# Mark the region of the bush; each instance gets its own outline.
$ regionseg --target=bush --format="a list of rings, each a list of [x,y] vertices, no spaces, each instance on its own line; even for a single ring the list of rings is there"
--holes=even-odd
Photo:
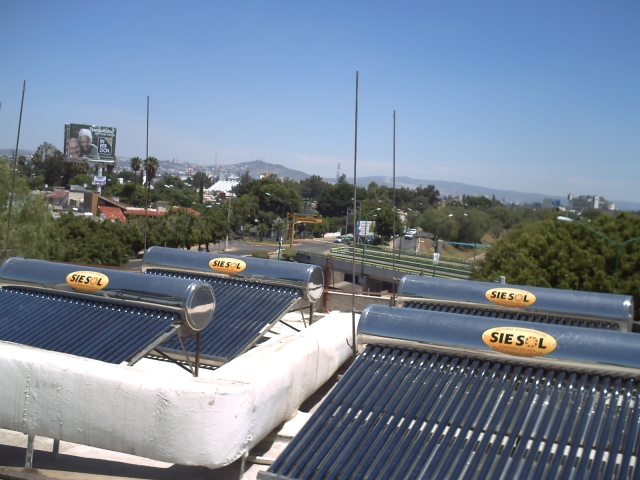
[[[282,260],[287,261],[295,261],[296,253],[293,249],[285,249],[284,251],[283,249],[281,256]]]
[[[260,250],[256,251],[255,250],[252,254],[252,257],[265,259],[269,259],[270,257],[268,253],[268,252]]]

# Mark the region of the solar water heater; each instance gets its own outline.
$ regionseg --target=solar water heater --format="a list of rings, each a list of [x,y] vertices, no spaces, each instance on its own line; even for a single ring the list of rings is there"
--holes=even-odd
[[[568,290],[470,281],[462,281],[413,275],[406,275],[401,280],[398,287],[399,304],[406,308],[420,309],[429,311],[457,313],[475,317],[488,317],[523,321],[535,323],[544,323],[623,331],[631,331],[633,316],[633,296]]]
[[[11,342],[113,363],[126,362],[131,366],[169,337],[177,334],[180,338],[195,336],[211,322],[216,304],[214,291],[208,283],[187,279],[151,277],[138,273],[18,258],[10,258],[0,266],[0,341]]]
[[[363,310],[357,332],[358,357],[311,418],[266,472],[258,473],[260,479],[406,479],[413,478],[436,479],[631,479],[640,476],[638,465],[640,422],[640,337],[633,333],[592,329],[544,323],[536,324],[499,318],[477,317],[471,323],[467,315],[372,305]]]
[[[158,247],[150,247],[143,256],[142,271],[149,274],[209,282],[215,292],[217,303],[213,324],[202,332],[200,363],[208,365],[219,366],[242,354],[253,346],[296,304],[301,308],[303,300],[311,305],[322,297],[325,274],[319,266],[214,253],[190,251]],[[159,349],[163,355],[180,359],[179,343],[172,338]],[[195,341],[188,341],[183,344],[190,354],[195,355]]]

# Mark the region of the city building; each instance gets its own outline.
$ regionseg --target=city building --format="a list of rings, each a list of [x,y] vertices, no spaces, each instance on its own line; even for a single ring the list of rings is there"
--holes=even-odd
[[[582,196],[576,197],[569,193],[568,198],[573,209],[578,210],[592,210],[611,211],[615,210],[615,204],[604,199],[604,197],[587,195],[588,196]]]
[[[47,157],[53,156],[56,150],[56,147],[48,142],[45,142],[39,146],[36,152],[36,156],[37,155],[43,160]]]

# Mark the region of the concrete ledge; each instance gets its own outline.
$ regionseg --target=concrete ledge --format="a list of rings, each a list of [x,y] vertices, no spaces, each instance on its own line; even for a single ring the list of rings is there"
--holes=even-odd
[[[328,380],[350,355],[351,315],[335,312],[302,332],[277,336],[203,378],[195,379],[185,374],[181,377],[156,373],[8,343],[0,341],[0,375],[3,387],[0,391],[0,428],[183,465],[197,465],[215,468],[229,464],[247,452],[278,425],[294,416],[301,403]]]

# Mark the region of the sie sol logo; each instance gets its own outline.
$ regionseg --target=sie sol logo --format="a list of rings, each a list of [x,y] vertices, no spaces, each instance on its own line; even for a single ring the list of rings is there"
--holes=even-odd
[[[492,349],[505,354],[524,357],[535,357],[545,355],[554,351],[557,346],[557,342],[554,337],[543,332],[535,330],[523,328],[505,327],[495,327],[487,330],[483,332],[482,337],[483,342]]]
[[[209,263],[209,267],[217,272],[232,275],[236,274],[242,271],[246,268],[246,264],[243,260],[228,258],[213,258]]]
[[[104,274],[98,272],[86,271],[77,271],[67,274],[66,281],[73,289],[85,292],[91,292],[100,290],[106,287],[109,282],[109,278]]]
[[[530,292],[524,290],[508,288],[495,288],[487,291],[485,295],[488,300],[499,305],[513,307],[526,307],[532,305],[536,300],[535,295]]]

